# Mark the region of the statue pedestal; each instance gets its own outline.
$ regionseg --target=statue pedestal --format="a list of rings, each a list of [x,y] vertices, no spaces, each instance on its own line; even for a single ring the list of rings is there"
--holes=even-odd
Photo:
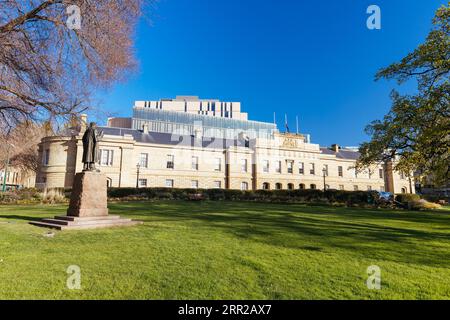
[[[102,173],[89,171],[76,174],[73,186],[69,207],[67,211],[67,216],[57,216],[52,219],[44,219],[39,222],[31,222],[33,225],[61,230],[95,229],[100,228],[137,225],[143,223],[138,221],[134,221],[116,216],[111,216],[108,214],[107,201],[107,182],[106,178]]]
[[[67,213],[68,216],[77,217],[93,217],[106,216],[108,215],[107,200],[107,181],[106,176],[98,172],[85,171],[81,173],[76,173],[71,195],[70,204]]]

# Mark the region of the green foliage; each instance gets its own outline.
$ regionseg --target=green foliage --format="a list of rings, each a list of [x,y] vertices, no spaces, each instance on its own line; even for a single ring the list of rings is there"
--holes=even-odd
[[[397,196],[396,194],[395,200],[402,203],[407,203],[417,201],[418,201],[422,198],[419,195],[415,194],[398,194]]]
[[[395,169],[407,173],[418,171],[425,175],[431,175],[437,185],[444,184],[450,180],[450,80],[450,1],[448,6],[442,6],[437,12],[433,21],[434,27],[423,44],[399,62],[379,71],[375,78],[395,79],[401,84],[412,79],[417,79],[418,94],[401,96],[397,91],[392,93],[393,106],[388,114],[380,121],[374,121],[366,128],[366,132],[371,136],[371,141],[360,145],[361,158],[358,162],[359,169],[375,163],[394,160],[396,164]]]
[[[329,190],[324,191],[308,189],[298,190],[268,190],[246,191],[218,189],[179,189],[157,188],[110,188],[108,191],[108,198],[115,200],[136,200],[140,199],[147,200],[166,200],[170,199],[177,200],[191,200],[193,195],[201,194],[202,199],[206,200],[221,201],[225,200],[236,201],[278,202],[307,203],[328,203],[333,204],[338,203],[350,205],[356,205],[377,204],[377,193],[368,191],[351,191]]]

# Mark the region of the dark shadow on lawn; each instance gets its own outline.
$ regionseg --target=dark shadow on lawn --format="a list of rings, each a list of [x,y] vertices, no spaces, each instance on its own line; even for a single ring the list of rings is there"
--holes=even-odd
[[[399,222],[404,221],[418,223],[448,225],[450,221],[447,217],[436,217],[418,212],[414,212],[409,216],[397,216],[397,212],[352,208],[314,207],[295,205],[260,204],[237,202],[215,202],[197,203],[172,201],[174,202],[130,203],[115,204],[111,206],[112,211],[120,210],[120,213],[127,212],[132,216],[148,222],[182,222],[193,223],[194,228],[216,228],[241,238],[277,246],[313,251],[312,248],[319,248],[324,251],[336,248],[350,250],[367,258],[446,267],[450,255],[444,249],[436,250],[434,246],[426,244],[433,241],[446,242],[450,240],[450,233],[438,231],[427,231],[404,227]]]
[[[11,215],[0,215],[0,221],[3,219],[13,220],[17,220],[34,221],[39,221],[43,219],[45,217],[35,217],[29,216]]]

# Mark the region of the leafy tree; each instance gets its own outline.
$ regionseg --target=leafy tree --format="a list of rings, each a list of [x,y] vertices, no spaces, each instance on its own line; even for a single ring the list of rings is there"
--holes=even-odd
[[[395,79],[401,84],[412,79],[417,80],[418,87],[417,94],[403,96],[394,90],[391,96],[393,104],[388,114],[381,120],[374,121],[366,127],[366,131],[371,137],[371,141],[364,143],[360,146],[361,157],[357,164],[360,169],[375,163],[390,161],[394,161],[395,169],[407,173],[418,171],[425,175],[431,175],[438,185],[448,183],[450,177],[450,83],[450,1],[447,6],[443,6],[437,11],[433,21],[433,27],[425,42],[399,62],[381,70],[376,74],[376,79]]]

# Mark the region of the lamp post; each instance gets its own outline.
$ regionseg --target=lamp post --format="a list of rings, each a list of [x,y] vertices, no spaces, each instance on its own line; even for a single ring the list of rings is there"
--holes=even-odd
[[[137,169],[137,177],[136,184],[136,188],[139,188],[139,181],[140,167],[140,163],[137,163],[136,167]]]
[[[2,192],[5,192],[6,190],[6,184],[8,169],[10,158],[10,148],[15,146],[13,144],[6,142],[8,144],[7,151],[7,157],[5,165],[4,175],[3,180]]]
[[[324,167],[323,169],[323,190],[326,191],[326,175],[327,171]]]

